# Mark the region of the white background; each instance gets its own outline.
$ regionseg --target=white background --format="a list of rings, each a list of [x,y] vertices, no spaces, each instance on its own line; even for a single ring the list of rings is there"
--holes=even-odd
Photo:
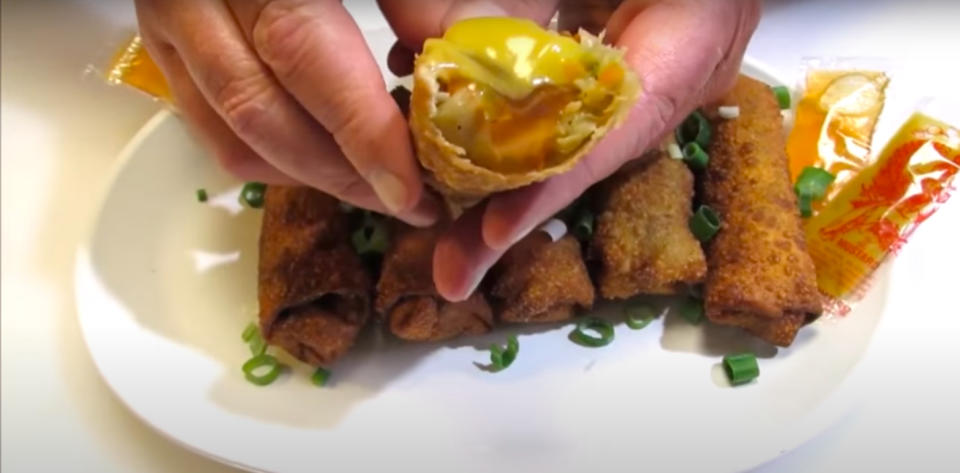
[[[135,28],[131,1],[20,1],[2,2],[2,213],[2,305],[0,309],[2,360],[2,438],[0,468],[6,471],[233,471],[178,447],[145,427],[115,399],[97,374],[83,344],[75,317],[71,275],[74,251],[94,214],[96,200],[120,148],[158,107],[134,92],[105,86],[94,71]],[[863,388],[858,405],[831,428],[801,448],[757,469],[762,472],[953,471],[960,469],[960,382],[960,310],[955,303],[960,260],[956,237],[960,218],[960,196],[924,225],[897,261],[896,272],[919,279],[925,289],[882,321],[866,359],[853,375]],[[889,111],[905,110],[923,95],[960,102],[960,2],[772,0],[748,53],[797,80],[802,58],[808,56],[863,56],[883,59],[895,76]],[[643,468],[642,452],[637,454],[637,468]]]

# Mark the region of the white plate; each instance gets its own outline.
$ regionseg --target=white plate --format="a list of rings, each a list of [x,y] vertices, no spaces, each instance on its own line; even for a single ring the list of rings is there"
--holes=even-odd
[[[299,365],[268,388],[246,383],[239,367],[250,355],[239,334],[256,312],[256,265],[260,212],[242,209],[234,202],[239,183],[223,175],[173,116],[160,112],[130,143],[107,193],[89,239],[78,251],[75,273],[79,322],[95,364],[119,398],[149,425],[190,449],[236,466],[265,471],[313,471],[332,468],[362,471],[584,471],[600,467],[605,471],[735,471],[760,464],[814,436],[850,404],[852,390],[843,383],[864,352],[883,310],[887,271],[864,303],[843,319],[822,320],[803,330],[793,347],[777,351],[758,344],[736,331],[707,325],[692,327],[671,315],[638,332],[618,325],[615,343],[601,349],[584,348],[567,341],[568,328],[531,329],[520,336],[520,356],[511,368],[495,375],[478,370],[473,363],[488,361],[488,343],[505,339],[509,329],[468,341],[442,345],[409,345],[370,335],[335,369],[331,386],[320,390],[309,383],[310,368]],[[746,348],[760,351],[761,377],[754,384],[739,388],[726,387],[718,363],[724,354]],[[750,59],[743,71],[772,83],[783,82]],[[384,54],[392,35],[381,30],[369,35],[374,50]],[[203,186],[212,196],[207,205],[196,202],[194,191]]]

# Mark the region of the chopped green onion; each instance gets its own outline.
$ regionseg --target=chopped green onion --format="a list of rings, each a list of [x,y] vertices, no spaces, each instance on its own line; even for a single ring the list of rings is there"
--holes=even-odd
[[[601,347],[610,344],[614,339],[614,328],[610,323],[604,320],[592,317],[587,317],[580,320],[575,328],[570,335],[571,340],[580,345],[590,347]],[[599,336],[593,335],[587,332],[596,332]]]
[[[351,237],[352,244],[355,250],[359,255],[374,254],[383,254],[387,249],[389,242],[389,234],[385,222],[380,218],[369,214],[364,218],[364,222],[361,227],[354,231]]]
[[[702,148],[707,148],[710,143],[712,135],[711,125],[705,116],[698,110],[687,117],[675,131],[676,142],[682,147],[689,143],[696,142]]]
[[[794,187],[795,192],[797,196],[801,215],[809,218],[812,214],[812,202],[824,198],[829,187],[835,179],[834,175],[823,169],[812,166],[807,166],[802,171],[798,177]]]
[[[267,348],[267,344],[258,331],[248,342],[249,347],[252,354],[256,356],[265,353]]]
[[[247,182],[244,185],[240,193],[239,200],[241,204],[244,204],[252,208],[259,208],[263,206],[266,188],[266,184],[258,182]]]
[[[577,239],[581,241],[588,241],[592,236],[594,228],[595,218],[594,214],[589,209],[581,209],[575,222],[572,228],[572,232]]]
[[[812,203],[813,199],[808,195],[798,195],[798,202],[799,208],[802,218],[808,218],[812,216]]]
[[[774,86],[772,90],[778,102],[780,109],[782,110],[791,109],[791,93],[789,89],[785,86]]]
[[[756,357],[753,353],[746,352],[742,353],[729,355],[723,357],[723,365],[728,378],[733,385],[741,385],[749,382],[755,379],[759,376],[759,369]]]
[[[259,328],[255,323],[251,322],[245,328],[242,333],[242,338],[244,342],[249,342],[254,335],[258,334]]]
[[[265,354],[260,354],[254,356],[242,365],[242,370],[247,380],[252,383],[259,386],[264,386],[273,382],[278,376],[281,370],[281,366],[273,356]],[[266,368],[265,373],[263,368]]]
[[[826,170],[812,166],[807,166],[802,171],[798,177],[794,189],[798,195],[806,195],[815,200],[819,199],[826,195],[827,190],[835,179],[835,176]]]
[[[706,169],[709,162],[709,156],[700,144],[696,142],[689,142],[683,146],[683,161],[693,170],[698,172]]]
[[[679,308],[679,314],[689,323],[693,325],[697,325],[702,321],[704,314],[703,301],[695,298],[686,298],[681,304]]]
[[[637,330],[645,328],[656,317],[657,313],[653,307],[645,304],[635,304],[628,304],[625,308],[626,318],[625,323],[630,329]]]
[[[326,384],[328,380],[331,373],[330,371],[325,369],[322,367],[318,367],[312,376],[311,380],[314,385],[322,387]]]
[[[693,235],[701,242],[707,242],[711,240],[719,230],[721,222],[716,212],[710,207],[706,205],[701,205],[689,220],[689,227]]]
[[[200,188],[196,190],[196,197],[198,201],[202,203],[207,201],[208,199],[208,195],[205,189],[201,188]]]
[[[256,356],[265,353],[267,345],[261,334],[257,325],[253,323],[247,325],[242,334],[242,338],[248,345],[253,355]]]
[[[519,350],[519,343],[515,334],[508,337],[506,348],[502,348],[493,343],[490,348],[490,357],[491,361],[490,370],[496,372],[503,370],[510,366],[516,358]]]

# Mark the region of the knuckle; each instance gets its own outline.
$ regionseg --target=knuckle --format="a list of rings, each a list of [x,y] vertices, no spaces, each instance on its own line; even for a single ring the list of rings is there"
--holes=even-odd
[[[224,82],[215,93],[215,100],[225,121],[236,134],[248,140],[260,135],[264,129],[270,107],[268,95],[269,88],[261,78],[253,77],[248,78],[236,77]]]
[[[286,76],[295,74],[300,68],[309,44],[306,37],[308,28],[315,24],[315,19],[310,15],[294,1],[277,0],[267,4],[261,11],[254,24],[252,34],[254,48],[259,56],[279,75]]]

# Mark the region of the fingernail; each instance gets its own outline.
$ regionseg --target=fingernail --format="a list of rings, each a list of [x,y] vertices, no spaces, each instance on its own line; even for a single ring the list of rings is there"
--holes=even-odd
[[[497,17],[508,16],[508,13],[501,7],[495,3],[481,0],[476,1],[462,2],[453,8],[444,20],[444,29],[449,28],[450,25],[460,20],[471,18],[484,17]]]
[[[368,180],[379,198],[391,213],[395,214],[399,213],[407,208],[408,194],[407,188],[401,180],[395,175],[385,170],[378,170],[368,174]]]

